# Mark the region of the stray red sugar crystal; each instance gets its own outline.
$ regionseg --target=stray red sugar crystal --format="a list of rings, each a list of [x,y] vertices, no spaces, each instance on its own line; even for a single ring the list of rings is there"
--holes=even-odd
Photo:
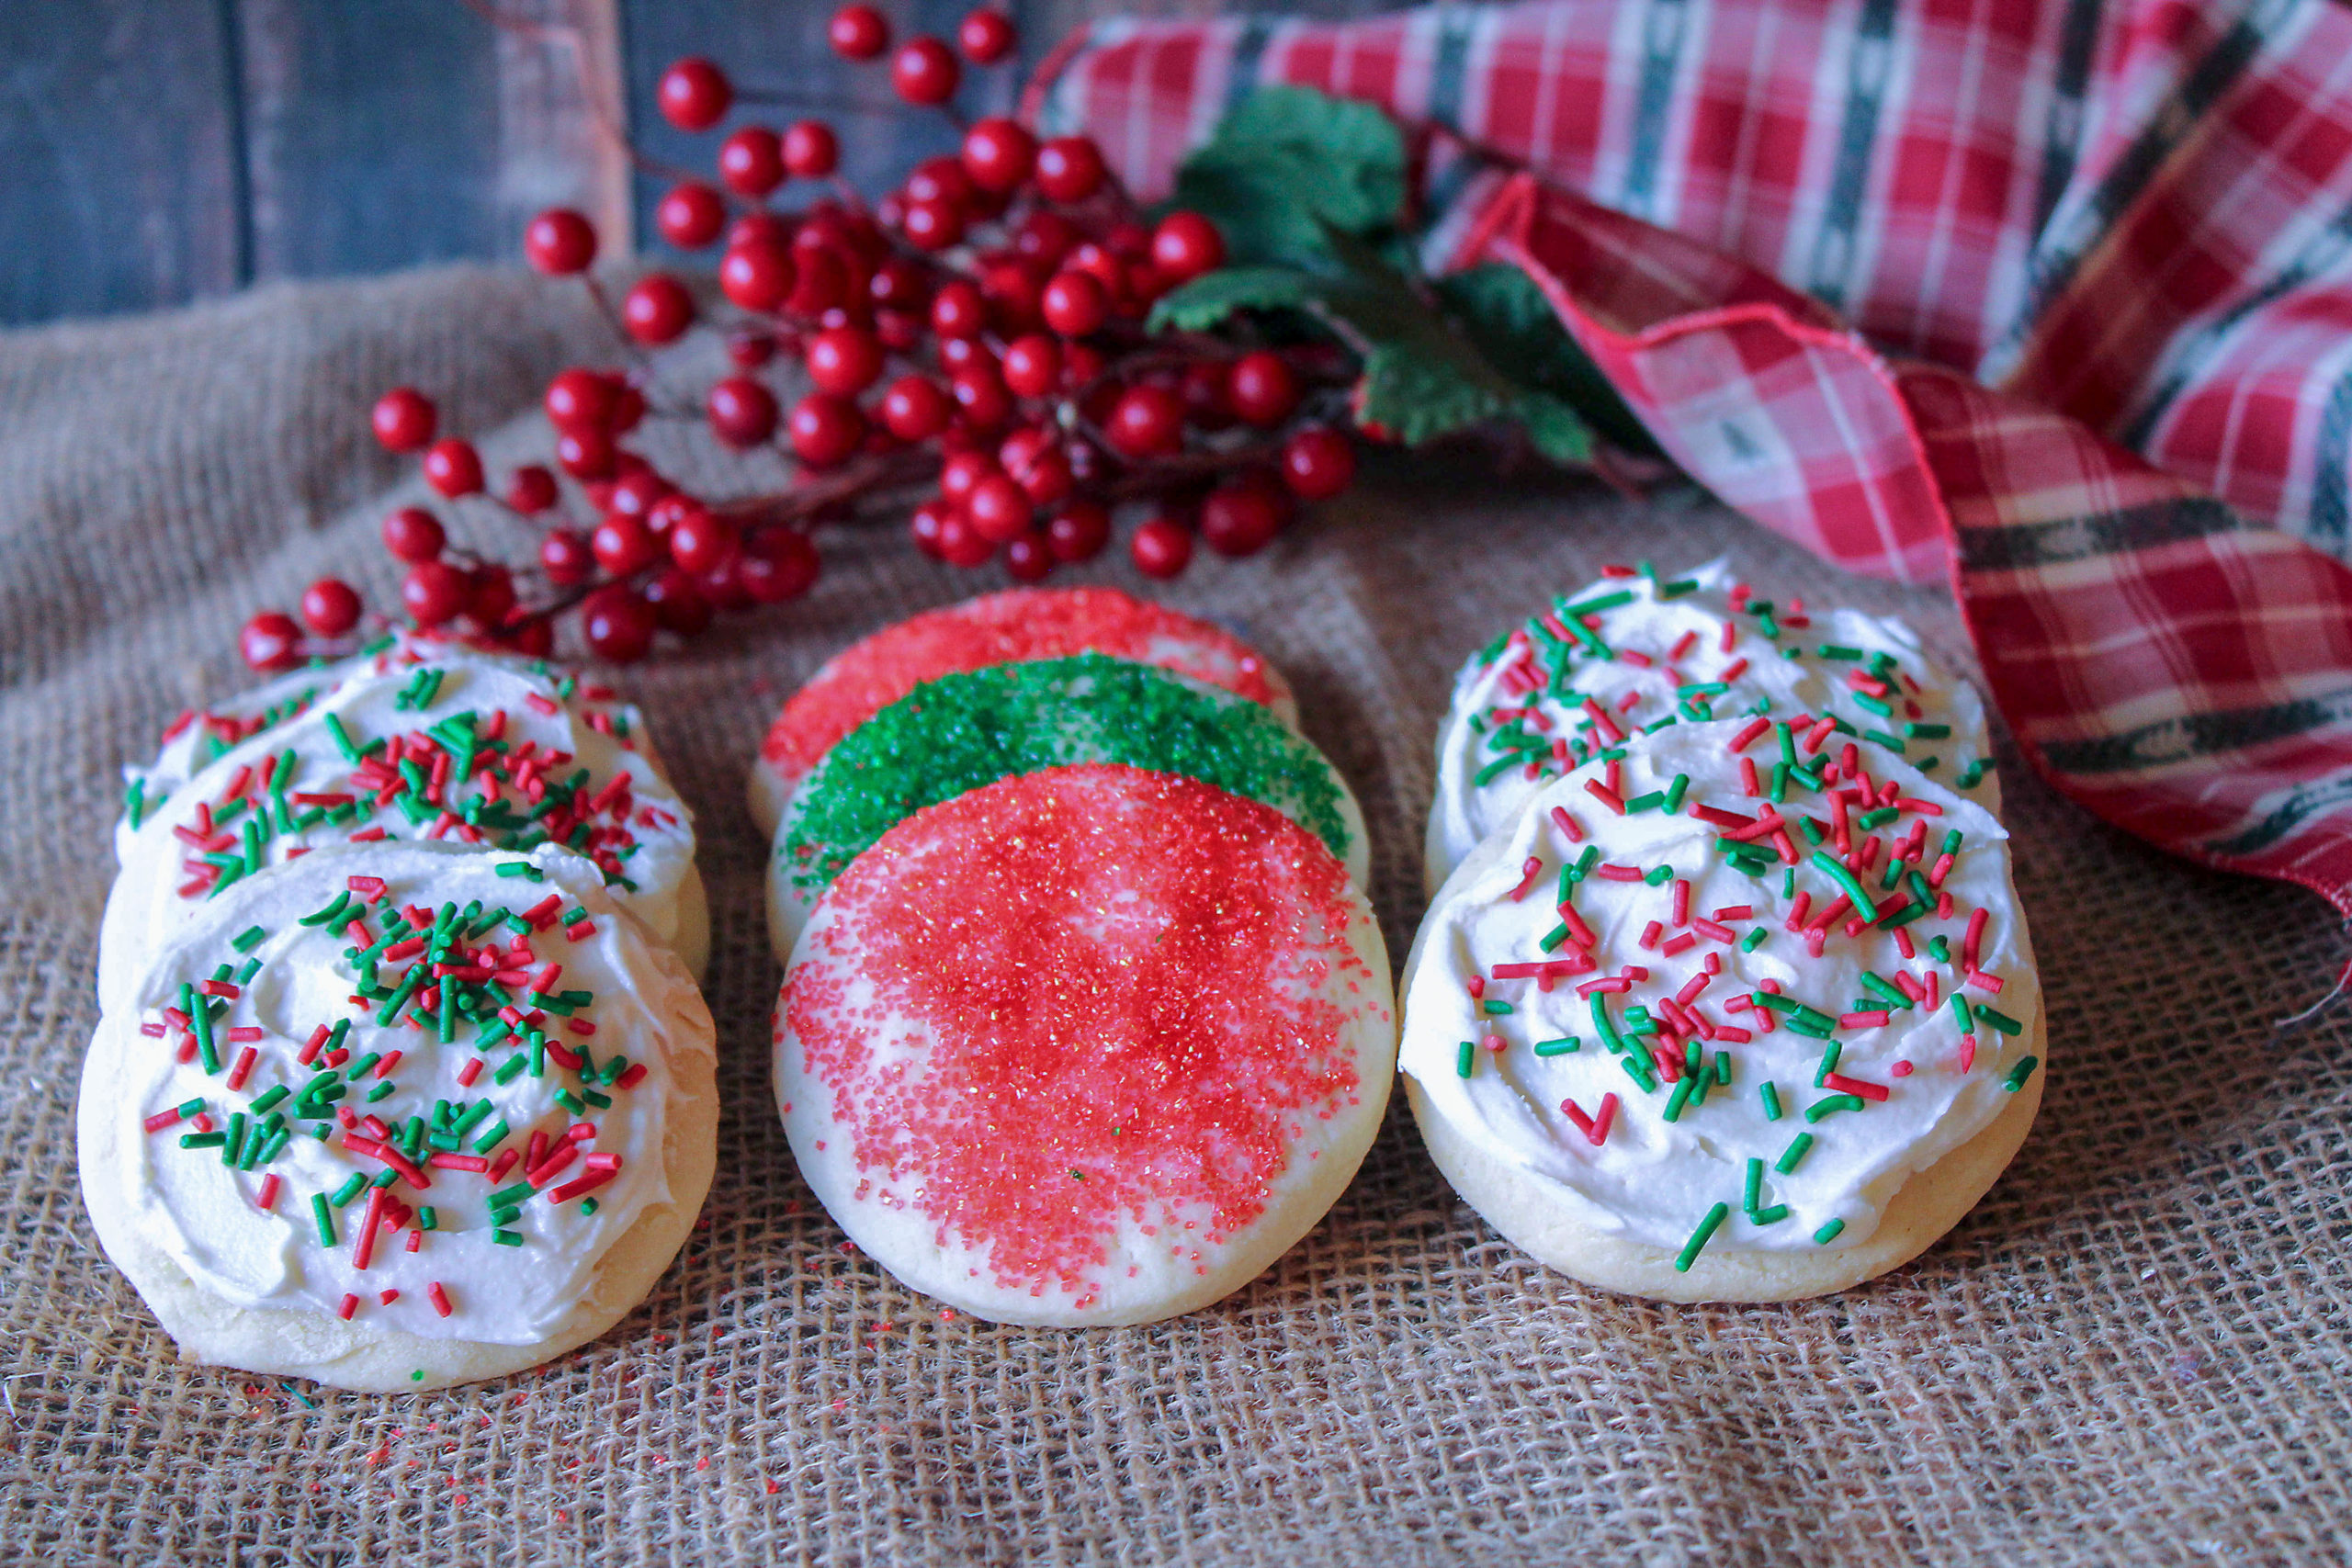
[[[1268,807],[1181,777],[1089,765],[1008,779],[920,812],[895,828],[838,878],[778,1004],[807,1069],[826,1083],[859,1168],[876,1189],[930,1218],[942,1244],[984,1248],[999,1283],[1039,1285],[1083,1300],[1100,1288],[1113,1233],[1132,1222],[1234,1238],[1264,1213],[1268,1188],[1293,1165],[1302,1128],[1353,1102],[1360,1086],[1346,1026],[1386,1003],[1351,947],[1360,913],[1341,866],[1310,835]],[[909,1047],[923,1052],[920,1068],[898,1070]]]

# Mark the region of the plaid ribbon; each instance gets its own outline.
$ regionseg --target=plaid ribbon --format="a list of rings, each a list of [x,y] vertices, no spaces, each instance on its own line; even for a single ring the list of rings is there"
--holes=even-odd
[[[1552,0],[1511,6],[1444,6],[1336,26],[1254,17],[1188,24],[1102,20],[1071,37],[1037,73],[1026,108],[1048,130],[1085,126],[1138,196],[1164,195],[1182,153],[1256,84],[1288,81],[1379,103],[1419,135],[1433,270],[1502,260],[1524,268],[1668,453],[1694,478],[1755,520],[1849,570],[1918,581],[1949,572],[1996,701],[2036,770],[2097,816],[2193,861],[2305,885],[2352,916],[2352,573],[2330,555],[2352,551],[2352,11],[2316,0],[2236,6],[2080,0],[1930,8],[1880,0]]]

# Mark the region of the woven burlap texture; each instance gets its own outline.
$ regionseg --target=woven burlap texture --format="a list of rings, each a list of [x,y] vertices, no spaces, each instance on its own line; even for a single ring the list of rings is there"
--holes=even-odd
[[[0,1557],[40,1562],[1544,1563],[1588,1549],[1622,1562],[2342,1562],[2351,1513],[2350,1003],[2278,1029],[2327,991],[2345,941],[2315,898],[2171,862],[2065,806],[2004,754],[2019,878],[2044,966],[2052,1050],[2037,1133],[1984,1206],[1919,1264],[1842,1298],[1785,1306],[1679,1309],[1593,1292],[1533,1265],[1453,1199],[1399,1110],[1329,1219],[1256,1284],[1214,1308],[1149,1329],[1074,1332],[996,1328],[944,1314],[850,1250],[798,1180],[768,1097],[764,1025],[776,978],[761,924],[761,844],[741,802],[743,775],[775,704],[832,650],[888,620],[996,582],[926,563],[893,527],[829,540],[828,573],[809,598],[628,673],[699,822],[717,930],[709,990],[722,1052],[719,1176],[699,1231],[646,1304],[603,1340],[532,1375],[432,1395],[373,1398],[187,1366],[96,1247],[74,1179],[72,1115],[121,764],[185,704],[235,688],[234,627],[330,568],[390,599],[375,522],[413,479],[367,438],[367,403],[396,380],[430,389],[453,429],[488,432],[494,471],[544,443],[534,387],[569,355],[613,349],[568,290],[461,270],[364,285],[273,289],[180,315],[0,336],[0,1114],[11,1156],[0,1182]],[[1361,792],[1376,839],[1376,900],[1398,955],[1421,909],[1416,872],[1432,737],[1453,665],[1514,615],[1613,558],[1690,564],[1721,551],[1774,590],[1905,614],[1947,659],[1969,658],[1948,600],[1840,577],[1702,501],[1628,502],[1597,488],[1394,461],[1258,561],[1202,564],[1164,597],[1253,637],[1296,682],[1307,727]],[[518,531],[482,507],[461,532]],[[1110,563],[1072,577],[1135,584]]]

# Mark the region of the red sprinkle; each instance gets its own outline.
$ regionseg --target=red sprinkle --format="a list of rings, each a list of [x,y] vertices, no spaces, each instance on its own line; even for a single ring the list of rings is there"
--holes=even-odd
[[[442,1283],[436,1280],[428,1285],[427,1295],[436,1314],[444,1319],[452,1315],[453,1307]]]
[[[257,1051],[255,1047],[248,1045],[240,1053],[226,1081],[226,1087],[232,1090],[242,1089],[256,1060]]]
[[[1874,1102],[1886,1100],[1890,1093],[1888,1087],[1877,1083],[1850,1077],[1837,1072],[1831,1072],[1825,1076],[1824,1084],[1837,1092],[1853,1094]]]
[[[1598,780],[1586,780],[1583,786],[1585,790],[1620,817],[1625,814],[1624,803],[1621,797]]]
[[[282,1184],[280,1176],[276,1173],[270,1173],[265,1176],[255,1201],[257,1209],[267,1211],[272,1210]]]
[[[1521,899],[1534,886],[1542,874],[1544,864],[1539,855],[1529,855],[1523,863],[1521,879],[1509,896],[1513,902]]]

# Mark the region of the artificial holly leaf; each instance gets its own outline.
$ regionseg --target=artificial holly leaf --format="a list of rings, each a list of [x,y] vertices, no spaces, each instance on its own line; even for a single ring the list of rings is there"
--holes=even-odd
[[[1565,466],[1578,466],[1591,461],[1591,430],[1576,408],[1545,391],[1524,391],[1512,412],[1524,427],[1533,446],[1552,462]]]
[[[1657,455],[1658,449],[1644,426],[1559,320],[1535,282],[1515,265],[1488,264],[1447,276],[1434,284],[1448,310],[1491,364],[1515,382],[1547,392],[1568,406],[1617,446],[1630,451]]]
[[[1238,310],[1303,309],[1328,297],[1331,288],[1324,279],[1284,266],[1241,266],[1225,268],[1198,276],[1159,298],[1148,317],[1148,331],[1155,333],[1168,330],[1200,332],[1215,326]]]
[[[1403,136],[1378,107],[1300,87],[1278,85],[1259,88],[1223,118],[1210,141],[1188,154],[1178,173],[1170,205],[1198,211],[1219,225],[1230,262],[1304,264],[1322,253],[1324,226],[1352,235],[1366,235],[1396,220],[1404,203],[1406,162]]]

